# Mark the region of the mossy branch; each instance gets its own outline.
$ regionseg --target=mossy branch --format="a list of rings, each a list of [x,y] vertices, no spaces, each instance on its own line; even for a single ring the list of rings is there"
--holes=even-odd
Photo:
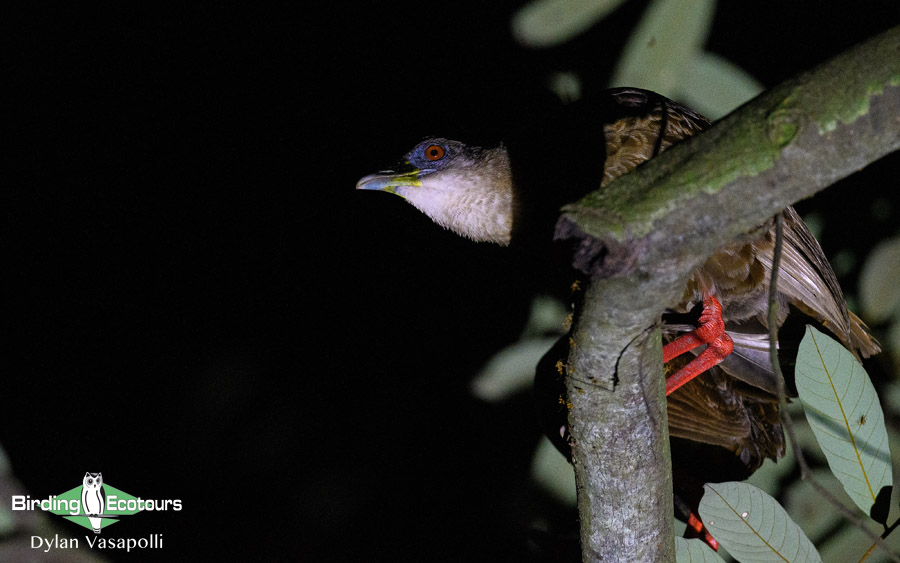
[[[567,383],[582,539],[584,561],[674,561],[672,489],[659,326],[661,310],[678,300],[691,273],[722,244],[745,237],[790,204],[809,196],[900,147],[900,26],[875,37],[816,68],[767,91],[717,123],[706,132],[675,147],[609,185],[564,208],[559,232],[584,239],[575,263],[592,276],[575,330]]]

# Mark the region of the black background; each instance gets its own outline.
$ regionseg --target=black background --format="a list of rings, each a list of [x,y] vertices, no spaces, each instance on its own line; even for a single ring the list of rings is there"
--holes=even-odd
[[[143,498],[182,498],[183,512],[138,515],[103,532],[111,538],[164,533],[165,549],[133,556],[159,561],[199,557],[379,561],[523,560],[530,552],[527,530],[532,521],[573,522],[574,517],[528,485],[529,460],[539,434],[526,396],[497,406],[481,403],[467,391],[472,375],[498,348],[518,338],[533,290],[548,290],[539,273],[524,268],[502,249],[459,240],[393,196],[352,190],[358,177],[391,165],[424,135],[438,135],[482,142],[533,116],[553,101],[543,83],[551,70],[576,70],[589,91],[602,88],[644,4],[632,0],[592,30],[564,46],[542,51],[518,47],[507,32],[517,2],[352,4],[322,11],[299,3],[246,8],[234,4],[92,8],[61,6],[17,19],[8,85],[22,100],[7,110],[14,123],[12,197],[5,209],[8,286],[3,303],[7,339],[0,437],[16,475],[36,498],[72,489],[85,471],[102,471],[107,483]],[[722,4],[706,47],[738,64],[769,87],[900,21],[894,1]],[[825,253],[851,249],[862,259],[868,247],[896,231],[897,214],[880,223],[870,221],[872,202],[895,198],[898,158],[890,157],[803,204],[826,217]]]

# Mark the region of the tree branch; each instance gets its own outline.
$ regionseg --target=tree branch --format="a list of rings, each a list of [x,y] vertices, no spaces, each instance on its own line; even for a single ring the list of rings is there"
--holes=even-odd
[[[584,560],[674,561],[672,490],[659,324],[662,309],[678,300],[690,275],[722,244],[745,237],[785,207],[824,188],[900,147],[900,26],[875,37],[807,73],[769,90],[723,119],[705,133],[675,147],[609,185],[564,208],[558,232],[584,237],[576,264],[592,275],[577,324],[569,364],[568,393]]]

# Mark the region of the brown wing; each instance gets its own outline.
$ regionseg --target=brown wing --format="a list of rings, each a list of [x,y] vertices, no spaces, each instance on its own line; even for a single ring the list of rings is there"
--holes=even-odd
[[[699,376],[667,399],[669,431],[671,436],[722,447],[734,453],[751,470],[758,468],[766,458],[776,460],[784,454],[784,438],[779,417],[777,398],[725,374],[720,368],[714,368]],[[691,358],[678,358],[679,362],[666,368],[675,369]]]
[[[669,431],[672,437],[723,448],[733,453],[746,470],[753,471],[761,465],[766,457],[775,459],[784,453],[784,441],[775,397],[729,376],[716,367],[692,381],[667,399]],[[565,399],[566,390],[562,366],[566,361],[569,349],[569,335],[560,338],[538,364],[535,375],[534,393],[541,426],[549,439],[567,458],[571,455],[567,432],[568,410]],[[667,369],[676,369],[688,361],[686,356],[671,361]],[[744,477],[726,471],[716,478],[728,480]]]
[[[643,162],[650,159],[677,142],[702,130],[710,125],[709,120],[690,109],[653,92],[632,88],[618,88],[607,91],[622,110],[623,117],[604,126],[607,153],[602,184],[606,185],[617,177],[630,171]]]
[[[673,308],[676,312],[686,312],[702,299],[702,288],[714,288],[722,306],[727,331],[734,341],[734,350],[721,366],[729,374],[745,382],[774,394],[776,387],[774,374],[769,364],[768,323],[767,315],[769,286],[775,242],[774,225],[753,242],[728,244],[719,249],[694,275],[687,285],[681,304]],[[779,294],[779,328],[785,322],[790,306],[821,324],[855,354],[859,351],[865,358],[881,350],[862,321],[848,310],[837,280],[818,243],[792,207],[784,209],[784,238],[778,284]],[[782,349],[795,347],[798,341],[781,342]]]
[[[774,247],[774,229],[768,229],[762,237],[752,243],[728,245],[711,257],[688,287],[686,298],[696,292],[696,277],[704,276],[716,284],[726,318],[726,328],[734,343],[734,351],[719,367],[697,378],[668,399],[670,434],[674,436],[724,447],[734,452],[752,470],[767,457],[777,459],[783,453],[784,443],[775,396],[775,377],[770,364],[766,304]],[[858,350],[866,357],[880,350],[863,323],[848,311],[837,280],[818,243],[792,207],[784,211],[785,233],[778,285],[781,307],[780,324],[786,319],[788,304],[824,325],[854,353]],[[668,326],[666,332],[671,338],[686,327]],[[678,359],[685,363],[689,357]]]
[[[778,284],[779,293],[785,296],[787,301],[804,313],[820,322],[838,338],[851,352],[859,351],[865,358],[880,352],[880,347],[861,320],[847,309],[838,281],[819,244],[792,206],[784,210],[784,239]],[[759,259],[765,265],[767,273],[771,271],[772,252],[760,253]],[[774,232],[766,236],[774,241]]]

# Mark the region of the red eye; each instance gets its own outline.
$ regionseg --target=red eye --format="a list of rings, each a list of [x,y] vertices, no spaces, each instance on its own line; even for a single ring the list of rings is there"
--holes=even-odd
[[[437,161],[443,158],[445,154],[445,149],[439,145],[430,145],[425,149],[424,153],[426,158],[431,161]]]

